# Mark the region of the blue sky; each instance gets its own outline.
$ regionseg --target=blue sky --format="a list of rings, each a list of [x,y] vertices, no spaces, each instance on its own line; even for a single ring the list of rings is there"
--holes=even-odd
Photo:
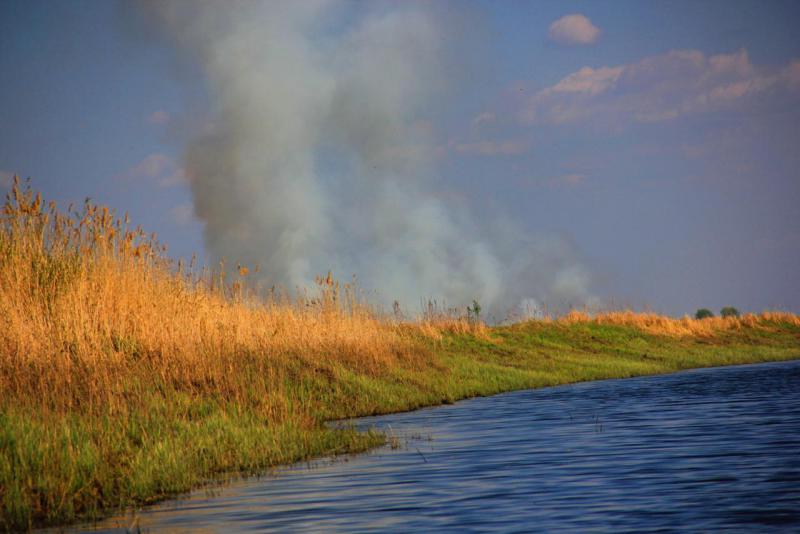
[[[800,43],[794,26],[800,15],[797,2],[510,2],[420,3],[437,24],[446,21],[444,70],[450,78],[445,93],[414,124],[423,124],[436,178],[427,193],[453,201],[478,220],[487,212],[513,221],[523,232],[553,236],[567,245],[588,274],[590,292],[603,301],[677,314],[730,305],[746,310],[781,308],[800,313],[800,209],[800,110]],[[176,52],[175,42],[158,33],[133,3],[104,1],[48,2],[6,0],[0,4],[0,119],[0,187],[7,188],[10,173],[32,178],[34,186],[63,205],[89,197],[130,213],[133,220],[159,235],[177,257],[198,252],[215,259],[202,233],[207,220],[185,173],[185,153],[215,107],[206,72]],[[345,7],[356,13],[366,4],[355,3]],[[350,264],[331,260],[346,271]]]

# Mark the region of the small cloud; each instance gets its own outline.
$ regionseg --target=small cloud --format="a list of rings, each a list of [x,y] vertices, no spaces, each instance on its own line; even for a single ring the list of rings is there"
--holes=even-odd
[[[673,50],[663,54],[647,57],[630,64],[594,68],[586,66],[568,75],[554,85],[545,88],[530,96],[519,117],[525,122],[561,124],[602,118],[604,126],[622,126],[628,123],[651,123],[673,120],[684,116],[723,110],[735,111],[757,106],[779,108],[782,99],[773,97],[787,94],[800,88],[800,63],[794,62],[779,70],[770,67],[760,68],[751,63],[745,49],[733,53],[708,56],[697,50]]]
[[[564,105],[576,101],[588,100],[613,88],[624,71],[626,67],[602,67],[598,68],[584,67],[568,75],[557,83],[538,92],[529,101],[529,105],[521,112],[521,117],[524,121],[533,122],[542,118],[543,112],[547,112],[547,120],[554,123],[560,123],[572,121],[585,110],[578,106]],[[556,102],[556,105],[548,106],[549,102]],[[539,104],[545,102],[544,106]]]
[[[528,145],[525,141],[517,140],[491,141],[486,140],[482,141],[461,143],[455,142],[451,143],[452,148],[459,153],[471,155],[489,156],[504,155],[518,155],[524,153],[528,150]]]
[[[190,203],[185,203],[173,207],[169,212],[173,221],[180,226],[185,226],[191,223],[194,219],[194,206]]]
[[[478,115],[472,119],[471,124],[473,128],[478,129],[481,125],[493,122],[497,119],[495,113],[491,112],[483,112]]]
[[[160,125],[166,124],[170,121],[171,117],[169,113],[163,110],[157,110],[152,113],[147,117],[147,121],[149,124]]]
[[[168,156],[159,153],[155,153],[147,156],[139,163],[130,170],[129,174],[134,177],[144,177],[155,178],[172,168],[174,164],[173,160]]]
[[[596,42],[600,35],[600,29],[593,24],[589,18],[581,14],[569,14],[557,20],[550,25],[549,30],[549,35],[552,40],[561,44],[576,45],[587,45]]]
[[[749,77],[755,74],[755,69],[749,59],[749,55],[745,49],[740,49],[738,52],[730,54],[722,54],[711,56],[708,60],[711,72],[715,74],[728,74],[740,77]],[[702,56],[696,56],[698,61],[702,61]]]
[[[551,92],[574,93],[585,93],[590,95],[594,95],[605,91],[616,83],[623,71],[623,67],[602,67],[595,69],[588,67],[584,67],[564,78],[551,88]]]
[[[163,176],[158,179],[158,185],[162,187],[174,187],[186,184],[188,183],[188,176],[183,168],[175,168],[174,172],[169,173]]]
[[[155,181],[161,187],[172,187],[181,185],[187,183],[188,181],[185,171],[170,157],[164,154],[158,153],[154,153],[149,155],[133,167],[118,176],[118,178],[125,180],[150,179]]]

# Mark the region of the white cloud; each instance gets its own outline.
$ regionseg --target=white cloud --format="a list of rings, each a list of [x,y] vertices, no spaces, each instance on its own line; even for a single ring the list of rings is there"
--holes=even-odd
[[[523,154],[528,151],[530,142],[526,139],[508,137],[508,132],[502,119],[499,120],[497,114],[491,111],[485,111],[474,116],[470,122],[469,134],[460,139],[451,139],[444,149],[461,154],[477,156],[506,156]]]
[[[479,128],[481,125],[494,122],[496,119],[496,114],[492,112],[482,112],[472,119],[471,124],[473,128]]]
[[[661,55],[647,57],[635,63],[620,66],[595,68],[585,67],[568,75],[557,83],[538,92],[528,100],[520,115],[524,122],[558,124],[591,120],[601,120],[614,125],[636,122],[656,122],[675,119],[682,116],[719,110],[740,110],[747,106],[770,105],[770,99],[765,97],[800,88],[800,62],[794,62],[780,70],[758,68],[750,62],[746,50],[709,57],[697,50],[674,50]]]
[[[162,187],[173,187],[187,184],[189,180],[183,168],[174,167],[174,171],[165,174],[157,179],[158,185]]]
[[[584,67],[564,78],[551,88],[551,92],[583,93],[587,93],[593,95],[604,91],[613,85],[618,79],[623,70],[622,67],[611,68],[603,67],[597,69],[593,69],[589,67]]]
[[[151,124],[158,125],[162,125],[167,123],[170,121],[171,117],[169,113],[163,110],[157,110],[150,114],[147,118],[147,122]]]
[[[166,171],[172,168],[174,164],[171,158],[163,154],[155,153],[149,155],[131,169],[130,174],[135,177],[145,177],[154,178],[160,176]]]
[[[549,37],[556,42],[563,44],[576,45],[585,45],[595,43],[601,34],[600,29],[593,24],[589,18],[581,14],[569,14],[557,20],[550,25],[549,30]]]
[[[117,177],[128,180],[147,179],[153,180],[161,187],[172,187],[184,184],[188,181],[185,171],[169,156],[159,153],[154,153],[149,155],[131,168]]]

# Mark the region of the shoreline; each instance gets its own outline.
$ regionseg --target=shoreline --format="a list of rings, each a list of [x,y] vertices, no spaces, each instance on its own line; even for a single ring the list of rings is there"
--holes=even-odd
[[[476,397],[592,381],[658,375],[710,367],[753,364],[800,359],[800,326],[778,323],[719,332],[711,336],[670,337],[650,334],[634,327],[583,322],[571,324],[533,322],[504,327],[493,327],[482,333],[445,333],[441,339],[417,338],[418,348],[429,351],[429,365],[403,362],[374,374],[356,374],[344,367],[334,365],[332,373],[317,373],[299,378],[297,399],[303,399],[318,415],[303,428],[279,428],[257,421],[253,409],[219,402],[202,417],[188,421],[194,432],[187,432],[184,442],[169,444],[178,453],[194,454],[196,448],[204,449],[207,458],[217,458],[217,463],[196,464],[179,461],[171,466],[175,478],[160,477],[154,472],[148,478],[174,484],[169,490],[163,484],[137,498],[124,498],[115,506],[101,506],[54,521],[33,521],[20,525],[4,521],[6,529],[63,526],[88,522],[175,498],[197,489],[267,472],[273,468],[330,456],[362,453],[386,443],[386,435],[327,428],[326,422],[389,414],[439,406]],[[173,416],[151,424],[157,434],[159,425],[179,427],[188,423],[175,412]],[[216,424],[216,435],[200,444],[192,440]],[[260,433],[261,446],[247,437]],[[202,404],[209,400],[200,396],[189,403]],[[159,465],[150,456],[150,468],[157,469]],[[143,443],[139,449],[150,449],[155,444]],[[216,470],[229,465],[237,469]],[[72,414],[73,423],[82,419]],[[121,466],[107,465],[110,471]],[[271,445],[263,446],[271,438]]]
[[[198,492],[208,491],[215,497],[220,496],[228,489],[236,490],[236,486],[240,484],[245,485],[257,482],[261,479],[280,476],[285,471],[303,470],[329,466],[340,462],[344,462],[387,447],[394,449],[398,446],[385,442],[361,451],[355,451],[344,454],[334,454],[311,458],[302,462],[275,466],[260,474],[242,477],[235,474],[223,481],[215,483],[209,483],[208,487],[194,488],[185,493],[148,506],[143,509],[130,508],[109,517],[101,518],[98,522],[118,521],[116,528],[124,528],[139,517],[140,512],[147,512],[149,507],[156,508],[163,505],[169,506],[170,502],[186,502],[197,498]],[[757,362],[755,363],[735,363],[723,366],[715,365],[687,368],[665,373],[632,376],[623,378],[611,378],[591,380],[501,392],[491,395],[481,395],[457,400],[453,404],[481,398],[499,396],[551,388],[558,388],[597,382],[627,380],[645,378],[654,378],[714,369],[746,367],[766,365],[784,364],[792,362],[800,362],[800,354],[795,358]],[[449,405],[437,404],[406,411],[355,417],[350,419],[328,422],[328,424],[337,423],[352,423],[356,419],[383,417],[399,414],[416,412],[420,410],[444,408]],[[95,528],[97,522],[79,522],[65,528],[78,530]],[[57,526],[35,530],[43,533],[56,532]]]

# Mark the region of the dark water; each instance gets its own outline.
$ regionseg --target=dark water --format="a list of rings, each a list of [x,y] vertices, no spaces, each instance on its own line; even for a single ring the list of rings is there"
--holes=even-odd
[[[773,531],[800,532],[800,361],[699,370],[672,375],[597,382],[504,394],[416,412],[358,420],[358,426],[376,426],[399,438],[400,445],[344,460],[279,469],[278,476],[246,481],[222,490],[215,498],[201,492],[189,499],[149,509],[141,515],[141,530],[198,532],[325,531],[568,531],[573,532],[666,531]],[[123,520],[104,523],[106,529]]]

